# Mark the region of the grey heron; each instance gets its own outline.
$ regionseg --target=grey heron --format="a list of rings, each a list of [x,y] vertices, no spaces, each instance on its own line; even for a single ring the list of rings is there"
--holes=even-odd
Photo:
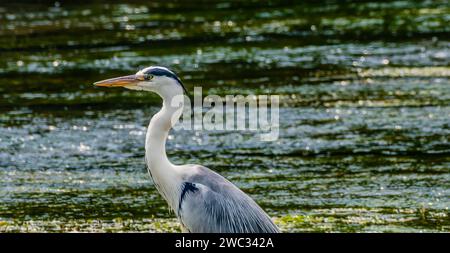
[[[104,80],[93,84],[97,86],[117,87],[154,92],[160,96],[163,101],[161,110],[152,117],[147,130],[145,144],[145,154],[147,166],[150,174],[158,191],[167,202],[178,218],[184,232],[223,233],[276,233],[280,231],[271,219],[254,200],[225,178],[217,173],[201,165],[175,165],[170,162],[166,154],[165,146],[169,131],[182,115],[183,103],[170,103],[174,98],[183,95],[186,90],[179,77],[172,71],[164,67],[151,66],[137,72],[136,74]]]

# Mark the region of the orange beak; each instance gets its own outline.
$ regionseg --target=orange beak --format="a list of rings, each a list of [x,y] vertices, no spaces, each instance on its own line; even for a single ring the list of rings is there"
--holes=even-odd
[[[107,87],[121,87],[126,86],[133,85],[139,82],[140,80],[135,76],[137,75],[127,75],[129,76],[125,76],[114,78],[108,79],[100,81],[94,83],[94,85],[98,86]]]

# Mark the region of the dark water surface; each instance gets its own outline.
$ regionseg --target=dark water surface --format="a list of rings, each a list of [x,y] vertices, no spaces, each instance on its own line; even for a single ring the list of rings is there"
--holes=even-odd
[[[236,132],[180,131],[173,132],[168,143],[168,153],[174,163],[199,163],[218,171],[248,193],[272,216],[284,231],[387,232],[450,231],[449,207],[450,199],[450,6],[448,1],[338,1],[317,2],[269,1],[264,3],[227,1],[135,1],[124,4],[119,1],[93,1],[89,4],[46,1],[13,1],[0,3],[0,231],[180,231],[174,217],[154,188],[146,171],[143,158],[145,130],[151,115],[159,109],[160,101],[155,95],[118,89],[102,89],[91,86],[93,81],[134,72],[148,65],[164,65],[176,70],[189,89],[201,85],[207,94],[281,94],[280,137],[276,142],[263,143],[252,134]]]

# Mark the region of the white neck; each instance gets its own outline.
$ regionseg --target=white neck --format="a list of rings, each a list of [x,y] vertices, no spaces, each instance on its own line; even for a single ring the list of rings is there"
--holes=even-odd
[[[183,104],[172,105],[171,103],[173,98],[184,93],[182,89],[178,84],[168,85],[168,87],[157,92],[163,99],[163,105],[160,111],[152,117],[147,131],[145,147],[146,151],[146,160],[149,171],[158,190],[174,210],[177,206],[178,200],[178,188],[181,179],[179,171],[176,166],[171,163],[167,157],[165,146],[169,131],[178,120],[181,115],[183,107]]]

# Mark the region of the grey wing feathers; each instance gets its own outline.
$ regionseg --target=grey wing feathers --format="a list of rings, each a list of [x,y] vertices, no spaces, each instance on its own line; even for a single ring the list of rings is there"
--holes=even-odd
[[[182,185],[182,192],[179,203],[178,212],[178,216],[182,224],[189,232],[210,233],[277,233],[279,230],[266,213],[248,196],[230,182],[218,174],[203,166],[199,166],[196,175],[186,178],[186,182]]]

